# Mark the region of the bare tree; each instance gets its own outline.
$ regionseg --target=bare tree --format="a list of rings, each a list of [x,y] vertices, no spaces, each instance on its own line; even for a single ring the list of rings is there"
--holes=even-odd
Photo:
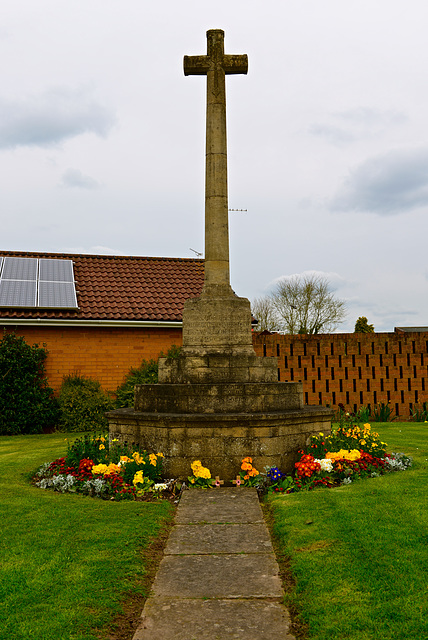
[[[251,305],[251,310],[253,317],[259,321],[255,328],[258,331],[264,331],[275,332],[279,330],[279,325],[275,307],[271,296],[264,296],[255,299]]]
[[[278,329],[284,333],[299,334],[317,334],[321,332],[326,333],[332,332],[346,317],[345,302],[334,297],[328,281],[325,277],[316,274],[304,275],[281,279],[272,294],[272,299],[278,318]]]

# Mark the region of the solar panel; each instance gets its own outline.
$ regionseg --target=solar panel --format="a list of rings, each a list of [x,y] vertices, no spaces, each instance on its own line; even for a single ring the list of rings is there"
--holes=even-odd
[[[2,279],[0,282],[0,306],[29,307],[35,307],[37,304],[37,282],[28,280],[6,280]]]
[[[21,280],[28,280],[33,281],[37,280],[38,260],[35,258],[5,257],[4,260],[4,264],[2,274],[2,279]]]
[[[66,282],[44,282],[40,281],[39,284],[38,307],[68,308],[74,308],[78,307],[74,283]]]
[[[56,308],[78,308],[75,286],[72,260],[25,258],[5,256],[0,258],[0,307],[33,307]]]
[[[51,259],[39,259],[39,278],[41,281],[60,282],[66,282],[70,283],[74,282],[73,268],[73,264],[71,260]]]

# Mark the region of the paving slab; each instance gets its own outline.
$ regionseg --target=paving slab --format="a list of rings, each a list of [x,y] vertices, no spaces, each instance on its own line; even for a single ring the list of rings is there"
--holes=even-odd
[[[289,634],[290,620],[286,608],[277,603],[266,601],[220,599],[216,600],[181,600],[154,598],[149,598],[146,603],[140,626],[133,640],[295,640],[294,636]]]
[[[184,554],[255,553],[273,553],[270,536],[264,523],[239,524],[201,524],[179,525],[174,526],[170,534],[165,550],[165,555]]]
[[[264,522],[263,517],[256,490],[254,488],[219,488],[212,490],[190,490],[183,493],[175,521],[178,524],[203,523],[231,523]]]
[[[207,491],[199,490],[186,491],[181,498],[173,527],[141,618],[141,623],[132,640],[271,640],[275,638],[283,640],[296,640],[290,632],[290,619],[283,602],[284,596],[277,564],[255,488],[221,488]]]
[[[222,555],[181,555],[165,556],[161,562],[152,587],[153,594],[157,596],[183,598],[274,598],[282,602],[283,594],[277,562],[272,554],[224,554]]]

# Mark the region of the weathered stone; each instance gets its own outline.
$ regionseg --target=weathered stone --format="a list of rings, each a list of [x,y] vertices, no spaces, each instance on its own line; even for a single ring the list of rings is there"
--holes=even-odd
[[[176,525],[170,535],[165,551],[166,555],[187,554],[196,554],[200,555],[207,554],[232,553],[263,553],[272,552],[272,546],[265,524],[246,523],[248,524],[222,524]]]
[[[165,476],[186,479],[190,472],[190,463],[197,459],[227,482],[235,478],[243,457],[252,456],[259,471],[266,466],[278,466],[284,473],[293,471],[298,449],[303,448],[318,431],[329,432],[332,411],[321,407],[304,407],[301,382],[278,382],[278,362],[276,357],[263,358],[256,356],[252,343],[250,302],[236,296],[230,286],[229,271],[225,74],[247,73],[247,56],[224,55],[224,33],[220,30],[207,31],[207,56],[185,56],[184,67],[186,75],[207,75],[205,238],[205,280],[201,297],[185,301],[183,316],[183,348],[180,356],[175,359],[162,358],[159,363],[159,384],[136,386],[134,409],[109,412],[110,438],[138,445],[149,451],[160,451],[165,455],[164,470]]]
[[[287,611],[280,603],[258,600],[222,599],[206,600],[198,599],[188,600],[169,598],[151,598],[147,600],[142,617],[141,625],[132,640],[270,640],[277,638],[283,640],[295,640],[294,636],[288,633],[290,626],[290,619]]]
[[[216,598],[220,597],[235,598],[267,598],[281,602],[284,596],[277,564],[273,554],[222,554],[219,555],[165,556],[161,562],[152,587],[152,594],[157,597],[184,598]]]
[[[286,473],[292,473],[297,457],[297,451],[308,444],[311,436],[321,431],[325,433],[330,430],[331,411],[321,407],[305,407],[299,410],[280,411],[267,413],[184,414],[137,412],[131,409],[120,410],[109,413],[110,437],[129,444],[137,443],[149,451],[160,451],[165,455],[164,470],[166,476],[184,479],[191,474],[190,465],[195,459],[200,459],[210,470],[213,476],[218,475],[223,479],[230,482],[239,470],[242,458],[250,455],[255,458],[255,464],[261,472],[265,466],[276,466]]]

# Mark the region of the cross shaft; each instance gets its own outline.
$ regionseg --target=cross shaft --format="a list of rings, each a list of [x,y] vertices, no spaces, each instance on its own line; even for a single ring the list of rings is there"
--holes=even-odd
[[[219,293],[219,286],[222,294],[233,293],[230,287],[229,258],[227,171],[226,105],[225,90],[225,75],[234,74],[246,74],[248,69],[248,60],[246,55],[224,55],[224,32],[220,30],[208,30],[207,35],[207,55],[184,56],[184,75],[207,75],[206,149],[205,206],[205,281],[203,295],[215,295]]]

